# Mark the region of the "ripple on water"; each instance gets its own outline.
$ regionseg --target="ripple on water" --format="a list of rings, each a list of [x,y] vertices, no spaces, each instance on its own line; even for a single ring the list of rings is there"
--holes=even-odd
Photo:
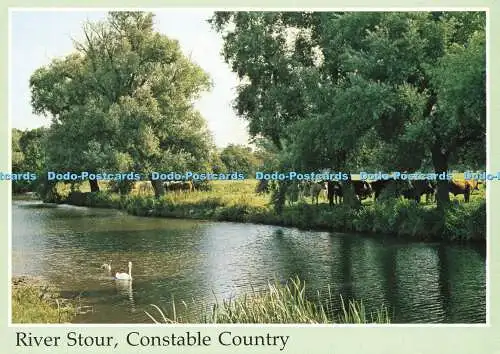
[[[48,208],[13,202],[12,268],[14,274],[41,274],[68,294],[80,295],[83,303],[91,305],[95,311],[77,317],[77,322],[110,323],[125,323],[150,322],[144,311],[154,311],[149,304],[157,304],[172,316],[172,300],[179,304],[178,314],[196,314],[214,301],[214,293],[219,300],[266,288],[267,282],[276,279],[281,282],[298,275],[305,282],[310,299],[317,299],[318,290],[324,300],[331,290],[335,309],[340,306],[340,294],[346,299],[363,300],[368,310],[375,310],[383,303],[395,314],[394,323],[426,323],[447,322],[476,323],[485,321],[485,252],[472,246],[456,246],[433,244],[410,244],[391,239],[298,230],[272,226],[155,218],[141,218],[110,210],[60,206]],[[113,271],[127,268],[128,260],[133,262],[133,281],[130,285],[118,283],[99,266],[111,260]]]

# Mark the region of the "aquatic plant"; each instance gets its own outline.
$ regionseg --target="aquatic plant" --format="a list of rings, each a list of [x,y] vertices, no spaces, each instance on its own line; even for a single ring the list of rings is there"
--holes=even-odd
[[[383,305],[376,311],[372,313],[367,313],[363,302],[350,300],[346,303],[342,297],[340,297],[339,311],[334,309],[334,297],[329,289],[325,299],[318,291],[317,301],[312,301],[306,297],[306,285],[296,276],[284,285],[277,281],[269,283],[266,290],[259,292],[252,288],[252,292],[233,299],[219,301],[215,297],[215,303],[207,310],[203,310],[194,317],[183,318],[178,315],[179,312],[174,301],[171,302],[171,318],[158,305],[151,305],[158,313],[157,318],[145,310],[146,315],[155,323],[351,323],[355,324],[378,323],[390,323],[390,318],[387,308]],[[207,309],[194,300],[192,305],[197,308]],[[189,310],[190,306],[183,302],[184,310]]]

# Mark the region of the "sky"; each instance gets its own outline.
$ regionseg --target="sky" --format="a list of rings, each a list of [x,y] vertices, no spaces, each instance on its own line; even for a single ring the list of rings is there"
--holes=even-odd
[[[65,56],[74,50],[72,39],[80,39],[83,34],[82,25],[87,20],[94,21],[106,18],[106,12],[98,11],[31,11],[13,11],[11,15],[11,48],[10,52],[11,98],[11,127],[26,130],[50,124],[50,118],[33,114],[30,102],[29,79],[34,70],[49,63],[53,58]],[[224,147],[230,143],[241,144],[248,144],[247,123],[242,119],[237,117],[232,107],[238,81],[237,76],[232,72],[220,54],[223,43],[220,35],[213,31],[206,21],[214,12],[205,9],[195,10],[168,9],[170,10],[155,11],[155,29],[173,39],[178,40],[185,55],[191,56],[191,60],[208,72],[213,82],[212,91],[203,95],[195,105],[205,118],[217,146]]]

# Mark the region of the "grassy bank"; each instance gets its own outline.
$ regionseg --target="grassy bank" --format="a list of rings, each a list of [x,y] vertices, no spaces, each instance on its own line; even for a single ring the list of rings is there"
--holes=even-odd
[[[156,310],[153,314],[146,312],[153,322],[158,323],[348,323],[355,324],[378,323],[390,323],[390,318],[387,308],[382,305],[379,310],[368,314],[362,302],[350,301],[346,303],[342,298],[338,298],[339,310],[335,311],[333,305],[335,300],[330,291],[322,298],[318,292],[318,299],[314,301],[306,299],[306,288],[304,283],[296,278],[289,280],[287,284],[269,283],[268,288],[264,291],[244,295],[234,300],[218,302],[208,310],[194,317],[183,318],[176,315],[180,311],[173,302],[170,311],[173,317],[169,318],[158,306],[153,305]],[[189,304],[183,303],[183,307],[189,309]],[[195,304],[197,309],[206,307]]]
[[[52,287],[37,279],[22,277],[16,277],[12,279],[12,323],[67,323],[71,321],[76,314],[76,307],[71,301],[61,298],[58,292]]]
[[[364,201],[363,208],[356,210],[342,204],[330,209],[325,200],[317,206],[310,204],[310,199],[291,205],[287,204],[281,214],[276,213],[270,204],[269,195],[255,195],[255,181],[226,181],[212,182],[212,191],[180,192],[171,192],[159,199],[155,199],[150,193],[141,195],[136,188],[131,194],[125,196],[106,191],[91,193],[84,190],[70,192],[68,186],[61,186],[58,191],[60,202],[82,206],[123,209],[133,215],[201,219],[254,223],[294,227],[304,229],[343,232],[375,233],[388,234],[414,240],[447,240],[452,241],[485,240],[486,232],[486,205],[484,189],[472,195],[470,204],[458,201],[462,196],[453,199],[450,207],[443,216],[433,203],[416,205],[413,201],[398,199],[375,202],[371,200]]]

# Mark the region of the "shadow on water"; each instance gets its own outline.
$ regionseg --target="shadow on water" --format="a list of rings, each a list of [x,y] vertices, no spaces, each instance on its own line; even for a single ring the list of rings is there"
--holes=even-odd
[[[202,308],[218,300],[232,298],[248,291],[265,289],[269,281],[278,280],[282,282],[297,275],[305,282],[309,297],[317,299],[317,293],[327,295],[329,286],[334,297],[362,300],[369,312],[385,304],[393,314],[396,323],[428,323],[447,322],[476,323],[485,321],[486,298],[485,247],[431,243],[410,243],[391,238],[308,231],[273,226],[173,219],[136,217],[114,210],[60,206],[45,208],[33,203],[15,201],[12,210],[12,274],[42,275],[66,294],[79,297],[95,310],[77,317],[75,323],[151,323],[143,311],[152,311],[150,304],[157,304],[172,317],[171,304],[173,299],[178,304],[187,303],[189,308],[177,307],[178,315],[199,314]],[[118,270],[126,271],[129,260],[133,263],[133,282],[120,283],[111,276]],[[111,274],[100,268],[102,263],[111,261]]]

